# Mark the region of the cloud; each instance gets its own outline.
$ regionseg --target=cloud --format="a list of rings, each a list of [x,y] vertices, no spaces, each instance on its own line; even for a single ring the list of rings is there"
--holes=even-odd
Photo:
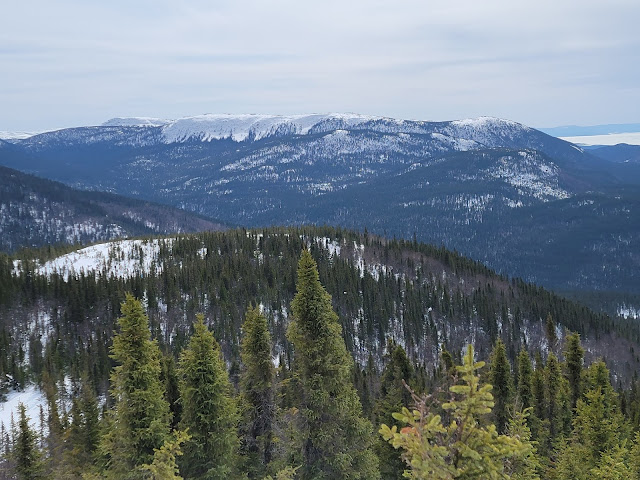
[[[122,114],[173,117],[210,112],[300,113],[305,112],[354,111],[405,118],[446,119],[486,114],[502,116],[535,125],[637,122],[637,106],[640,102],[640,42],[634,21],[640,17],[640,4],[634,0],[513,2],[505,0],[400,1],[354,0],[349,2],[251,1],[129,1],[93,2],[65,0],[50,2],[25,0],[4,6],[4,24],[0,34],[0,130],[38,129],[94,123]]]

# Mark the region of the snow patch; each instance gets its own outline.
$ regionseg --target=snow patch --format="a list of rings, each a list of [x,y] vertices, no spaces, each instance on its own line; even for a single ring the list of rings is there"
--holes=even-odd
[[[152,272],[158,274],[161,270],[161,266],[156,263],[161,245],[171,246],[173,239],[156,239],[152,240],[126,240],[111,242],[95,245],[78,250],[49,261],[37,269],[37,273],[48,276],[56,273],[62,276],[66,281],[71,276],[76,276],[82,273],[88,275],[101,273],[105,275],[121,278],[129,278],[139,275],[146,275]]]
[[[17,427],[19,419],[18,407],[20,403],[24,404],[26,408],[26,413],[30,420],[30,426],[36,430],[39,430],[40,418],[40,406],[47,412],[47,404],[46,399],[42,391],[34,385],[29,385],[22,391],[11,391],[6,395],[7,401],[0,403],[0,424],[3,424],[6,430],[10,430],[12,417]]]

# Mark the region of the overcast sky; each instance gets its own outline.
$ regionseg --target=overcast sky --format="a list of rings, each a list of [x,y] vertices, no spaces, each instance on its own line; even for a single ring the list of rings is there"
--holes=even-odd
[[[0,131],[30,131],[101,123],[115,116],[146,116],[172,118],[208,113],[299,113],[354,112],[408,119],[443,120],[489,115],[512,119],[532,126],[581,125],[640,122],[640,0],[502,0],[336,1],[276,0],[266,1],[60,0],[52,1],[10,0],[3,2],[0,23]]]

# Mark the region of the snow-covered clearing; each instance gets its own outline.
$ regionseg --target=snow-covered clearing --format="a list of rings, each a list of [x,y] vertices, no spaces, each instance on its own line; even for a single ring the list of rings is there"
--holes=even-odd
[[[35,428],[39,428],[40,420],[40,405],[46,410],[46,398],[40,389],[34,385],[30,385],[23,391],[12,391],[7,394],[7,401],[0,404],[0,424],[4,425],[5,429],[10,430],[12,415],[16,426],[19,420],[18,411],[18,407],[20,403],[25,404],[27,416],[30,418],[30,425]]]

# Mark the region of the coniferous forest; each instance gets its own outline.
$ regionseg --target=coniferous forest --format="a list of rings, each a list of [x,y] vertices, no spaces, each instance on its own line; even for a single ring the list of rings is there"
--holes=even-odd
[[[391,240],[327,227],[206,233],[143,241],[129,249],[114,243],[100,272],[46,270],[46,262],[71,252],[68,247],[21,251],[14,256],[0,255],[0,396],[37,385],[46,400],[38,418],[29,418],[23,405],[0,433],[0,478],[121,479],[401,479],[593,479],[640,478],[640,395],[636,374],[640,329],[634,323],[608,317],[536,286],[495,274],[485,267],[446,249],[403,240]],[[130,262],[148,267],[115,275],[111,265]],[[155,245],[153,258],[141,245]]]

